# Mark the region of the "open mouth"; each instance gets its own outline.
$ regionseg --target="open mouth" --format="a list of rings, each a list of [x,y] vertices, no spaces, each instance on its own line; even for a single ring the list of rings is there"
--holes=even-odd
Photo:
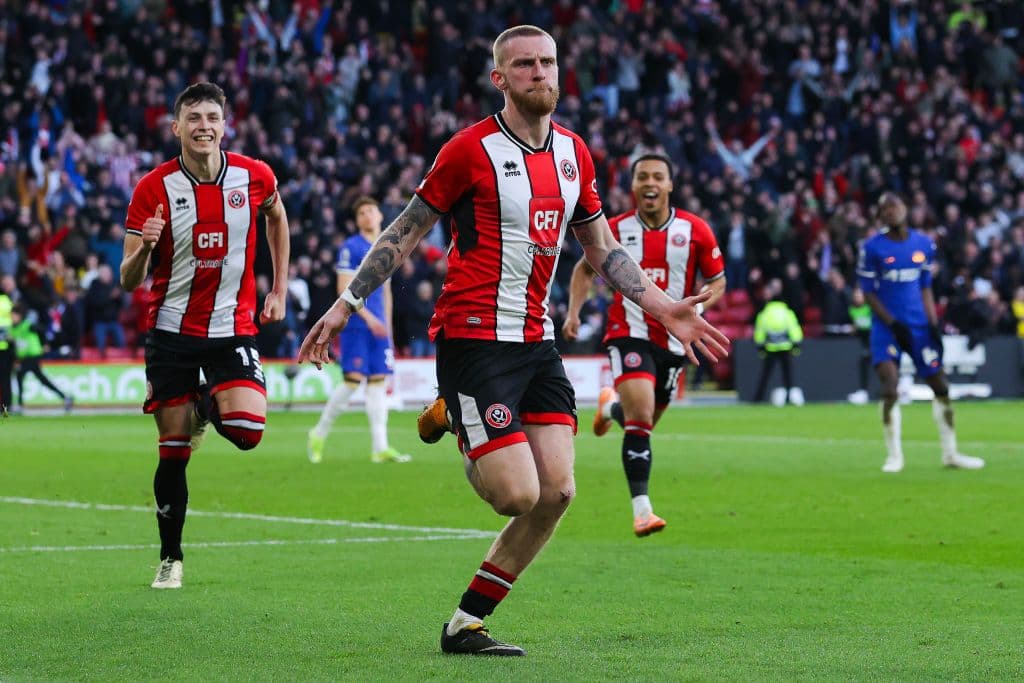
[[[642,194],[643,199],[652,200],[657,199],[658,193],[654,191],[649,191]]]
[[[214,140],[214,136],[210,135],[198,135],[193,137],[194,142],[211,142]]]

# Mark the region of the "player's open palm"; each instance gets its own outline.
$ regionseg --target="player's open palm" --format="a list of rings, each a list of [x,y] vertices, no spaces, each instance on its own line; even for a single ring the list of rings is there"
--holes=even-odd
[[[683,344],[686,356],[692,363],[699,363],[693,349],[696,348],[704,357],[713,362],[728,356],[729,338],[704,319],[698,312],[697,305],[705,302],[713,295],[709,289],[695,296],[688,297],[673,304],[663,322],[670,333]]]
[[[146,249],[153,250],[159,240],[166,223],[163,217],[163,204],[158,204],[153,216],[146,219],[142,227],[142,239]]]
[[[350,316],[350,311],[347,305],[343,303],[336,303],[313,325],[301,344],[297,360],[302,363],[308,360],[321,369],[323,364],[330,361],[329,350],[331,342],[346,325]]]

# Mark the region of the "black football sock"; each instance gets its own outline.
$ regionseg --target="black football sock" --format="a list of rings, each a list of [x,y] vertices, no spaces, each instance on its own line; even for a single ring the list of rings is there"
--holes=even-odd
[[[188,495],[186,469],[191,452],[188,435],[174,436],[160,439],[160,460],[154,478],[154,493],[157,509],[157,519],[161,543],[160,559],[183,560],[181,542],[187,507]]]
[[[631,421],[626,423],[622,446],[622,460],[631,496],[647,495],[652,462],[652,453],[650,443],[650,436],[651,424]]]
[[[500,602],[507,596],[517,576],[504,571],[492,564],[484,561],[461,598],[459,609],[482,620],[491,614]]]
[[[624,413],[620,402],[614,402],[610,407],[610,416],[620,427],[624,427],[625,423]]]

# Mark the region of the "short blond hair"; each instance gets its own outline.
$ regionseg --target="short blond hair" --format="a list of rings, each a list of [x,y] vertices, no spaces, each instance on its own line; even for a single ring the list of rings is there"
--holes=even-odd
[[[492,47],[492,56],[495,69],[499,68],[502,62],[499,57],[502,53],[502,49],[506,43],[515,38],[529,36],[541,36],[545,37],[555,44],[553,37],[546,31],[536,26],[523,24],[506,29],[495,40]]]

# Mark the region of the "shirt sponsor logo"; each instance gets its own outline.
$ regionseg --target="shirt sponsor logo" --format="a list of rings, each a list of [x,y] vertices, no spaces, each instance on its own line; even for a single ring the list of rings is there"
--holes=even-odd
[[[559,256],[561,248],[560,245],[545,246],[534,243],[531,243],[528,248],[528,252],[532,255],[551,256]]]

